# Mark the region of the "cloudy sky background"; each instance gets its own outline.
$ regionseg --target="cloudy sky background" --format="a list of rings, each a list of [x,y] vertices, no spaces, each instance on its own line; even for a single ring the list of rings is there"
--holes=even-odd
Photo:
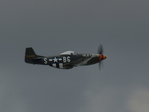
[[[69,0],[0,0],[0,52],[1,56],[0,67],[0,112],[45,112],[49,111],[54,112],[148,112],[149,108],[149,59],[148,61],[149,53],[149,12],[149,0]],[[104,66],[101,71],[98,68],[98,64],[84,67],[78,67],[68,70],[62,70],[46,66],[26,64],[24,60],[25,47],[33,47],[37,54],[47,56],[60,54],[62,52],[69,50],[73,50],[79,53],[97,53],[97,49],[100,43],[104,48],[104,53],[108,58],[104,62]]]

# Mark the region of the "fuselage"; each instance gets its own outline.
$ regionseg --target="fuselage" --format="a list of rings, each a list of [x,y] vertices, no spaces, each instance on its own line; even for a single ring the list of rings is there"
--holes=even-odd
[[[40,59],[37,58],[33,59],[33,64],[36,64],[49,65],[53,67],[60,68],[68,69],[73,67],[80,66],[95,64],[99,62],[100,61],[98,55],[99,54],[79,54],[75,55],[60,55],[54,56],[44,57],[46,56],[40,57]]]

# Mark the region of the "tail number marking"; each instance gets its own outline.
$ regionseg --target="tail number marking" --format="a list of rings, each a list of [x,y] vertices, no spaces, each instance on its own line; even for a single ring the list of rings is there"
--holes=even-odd
[[[35,55],[28,55],[25,57],[32,58],[30,57],[35,57]]]

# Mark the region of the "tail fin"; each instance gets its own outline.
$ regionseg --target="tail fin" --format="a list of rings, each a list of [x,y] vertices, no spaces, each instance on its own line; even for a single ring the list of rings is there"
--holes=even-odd
[[[33,59],[37,56],[32,47],[28,47],[27,49],[26,47],[25,56],[25,62],[28,63],[33,63]]]

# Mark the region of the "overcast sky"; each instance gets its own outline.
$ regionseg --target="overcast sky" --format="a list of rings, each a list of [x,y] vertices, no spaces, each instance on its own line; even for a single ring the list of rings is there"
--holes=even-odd
[[[149,0],[0,0],[0,52],[1,56],[0,67],[0,112],[149,112],[149,61],[149,52]],[[62,52],[69,50],[73,50],[79,53],[97,53],[97,49],[100,43],[104,48],[104,53],[107,57],[101,70],[98,69],[98,64],[82,67],[78,67],[68,70],[57,69],[49,66],[27,64],[24,61],[25,47],[33,47],[37,54],[47,56],[60,54]]]

